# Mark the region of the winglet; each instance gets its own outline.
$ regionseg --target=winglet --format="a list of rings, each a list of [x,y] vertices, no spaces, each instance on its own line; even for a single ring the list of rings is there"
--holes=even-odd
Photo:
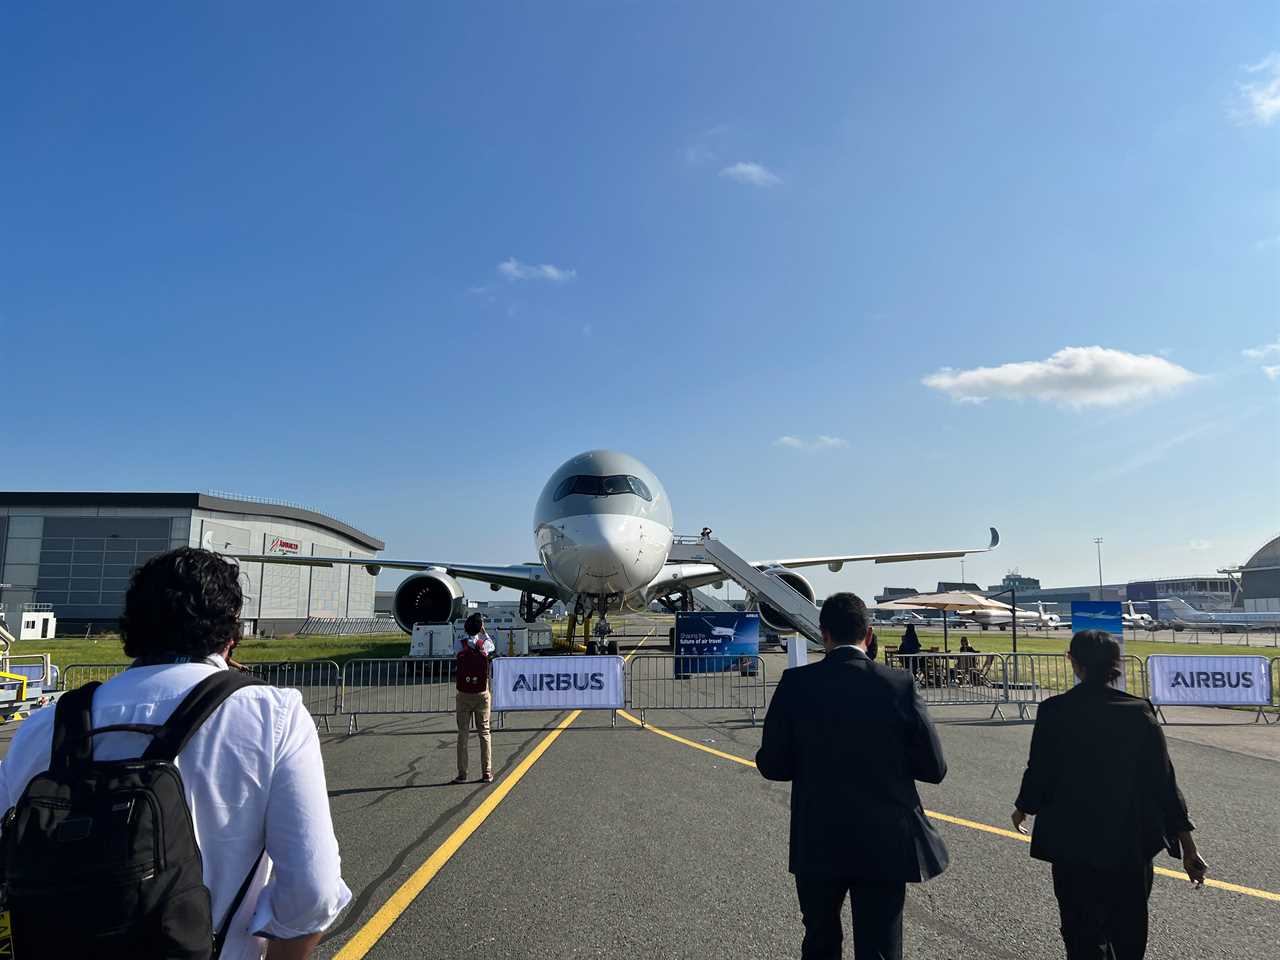
[[[997,547],[1000,541],[1000,536],[997,529],[991,526],[990,531],[991,538],[989,547],[986,549],[991,550]]]

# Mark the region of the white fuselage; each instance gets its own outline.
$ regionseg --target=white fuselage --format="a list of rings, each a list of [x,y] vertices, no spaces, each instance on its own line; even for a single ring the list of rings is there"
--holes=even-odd
[[[596,607],[642,609],[651,599],[651,587],[664,570],[673,542],[672,515],[665,491],[655,474],[634,457],[613,451],[595,450],[576,456],[561,466],[549,479],[536,506],[533,523],[536,546],[547,573],[566,596],[593,598]]]

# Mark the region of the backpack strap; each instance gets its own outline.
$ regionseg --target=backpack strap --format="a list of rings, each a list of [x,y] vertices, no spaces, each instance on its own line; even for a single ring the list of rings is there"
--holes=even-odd
[[[227,945],[227,936],[231,931],[231,924],[249,892],[249,885],[258,874],[258,869],[262,864],[262,858],[266,856],[268,851],[264,848],[253,863],[236,893],[236,898],[231,901],[231,906],[227,908],[227,915],[222,918],[222,925],[213,936],[213,960],[218,960],[222,955],[222,948]]]
[[[141,759],[173,762],[200,725],[233,693],[246,686],[263,685],[261,681],[247,674],[228,670],[219,670],[198,683],[187,695],[162,727],[157,731],[151,744],[143,754]]]
[[[50,771],[68,770],[78,764],[92,762],[92,744],[90,733],[92,724],[91,707],[94,693],[101,683],[95,680],[62,695],[56,703],[51,749]]]

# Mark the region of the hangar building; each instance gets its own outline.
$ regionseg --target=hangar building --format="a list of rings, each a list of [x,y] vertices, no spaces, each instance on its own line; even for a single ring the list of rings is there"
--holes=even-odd
[[[130,574],[145,560],[168,549],[188,545],[229,552],[343,556],[373,559],[385,543],[336,518],[296,505],[217,494],[183,493],[146,493],[0,492],[0,585],[0,600],[9,611],[19,611],[24,603],[51,603],[64,633],[113,627],[121,612]],[[326,568],[245,563],[241,578],[246,597],[243,618],[246,632],[284,633],[298,629],[308,618],[373,618],[375,579],[361,565]]]
[[[1260,548],[1246,564],[1239,569],[1242,589],[1244,611],[1249,612],[1263,612],[1280,611],[1280,535]]]

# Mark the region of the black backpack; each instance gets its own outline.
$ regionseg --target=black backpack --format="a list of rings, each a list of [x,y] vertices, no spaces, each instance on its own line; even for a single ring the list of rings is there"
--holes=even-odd
[[[246,877],[219,930],[214,934],[209,891],[203,883],[203,866],[181,777],[173,761],[199,726],[237,689],[261,682],[239,672],[221,670],[195,685],[164,725],[122,724],[91,730],[91,705],[96,681],[66,694],[57,702],[49,770],[32,778],[17,805],[5,813],[0,838],[5,899],[12,923],[13,956],[144,960],[211,960],[219,955],[232,919],[243,900],[262,857]],[[154,739],[140,759],[96,762],[92,757],[92,736],[115,730],[150,734]]]

